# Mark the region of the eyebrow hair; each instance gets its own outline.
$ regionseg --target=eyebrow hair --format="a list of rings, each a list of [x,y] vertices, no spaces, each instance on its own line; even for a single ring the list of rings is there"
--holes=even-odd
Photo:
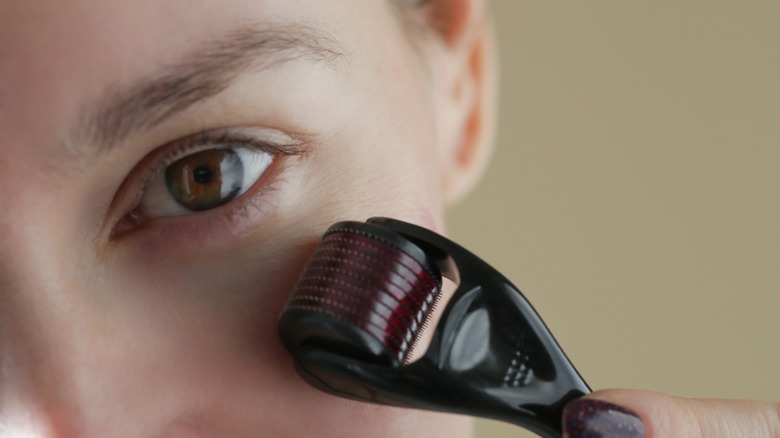
[[[334,37],[319,27],[307,24],[289,24],[285,25],[244,25],[223,37],[189,53],[180,60],[164,67],[160,71],[142,79],[127,88],[109,88],[99,100],[97,106],[84,114],[82,127],[86,132],[86,139],[102,150],[109,148],[136,130],[150,129],[198,102],[215,95],[226,89],[242,73],[270,68],[286,62],[298,59],[330,63],[344,54],[344,49]]]

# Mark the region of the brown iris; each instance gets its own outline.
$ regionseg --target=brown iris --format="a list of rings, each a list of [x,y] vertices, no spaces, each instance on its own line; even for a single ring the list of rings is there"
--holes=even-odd
[[[244,174],[244,167],[241,159],[237,153],[230,149],[209,149],[186,156],[168,166],[166,170],[166,182],[168,190],[177,202],[189,210],[198,211],[211,209],[221,205],[233,199],[241,190]]]

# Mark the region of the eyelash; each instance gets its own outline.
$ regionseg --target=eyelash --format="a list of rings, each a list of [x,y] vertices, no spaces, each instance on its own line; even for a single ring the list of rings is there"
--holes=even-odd
[[[248,210],[255,211],[266,206],[264,200],[283,180],[282,176],[288,164],[286,158],[301,156],[307,152],[307,143],[299,138],[285,135],[285,142],[281,142],[261,140],[257,134],[246,133],[256,129],[248,128],[224,128],[224,129],[204,131],[164,145],[146,157],[136,166],[122,185],[117,196],[123,198],[132,197],[112,228],[111,240],[119,240],[142,231],[154,234],[153,238],[158,242],[174,239],[178,236],[196,233],[200,237],[209,237],[216,224],[221,224],[220,230],[224,231],[249,215]],[[150,184],[164,172],[167,167],[179,159],[202,150],[217,149],[224,147],[241,147],[253,149],[271,154],[274,158],[272,163],[256,183],[244,193],[223,205],[210,210],[179,216],[144,219],[134,215],[144,194],[148,189]],[[173,233],[165,229],[171,227],[152,227],[156,223],[162,225],[168,223],[177,223]],[[138,169],[144,169],[140,176],[134,176]],[[156,233],[153,228],[163,228]]]

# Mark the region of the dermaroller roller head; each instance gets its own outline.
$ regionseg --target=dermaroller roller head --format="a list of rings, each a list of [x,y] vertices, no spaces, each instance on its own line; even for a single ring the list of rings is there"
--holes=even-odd
[[[326,346],[332,351],[344,351],[363,358],[367,361],[397,365],[407,361],[419,333],[423,328],[437,299],[441,286],[441,277],[437,268],[422,250],[391,231],[365,223],[355,222],[343,222],[330,227],[311,256],[286,306],[280,325],[280,331],[287,347],[294,349],[305,343]]]
[[[561,413],[565,403],[590,391],[530,304],[506,278],[473,254],[451,241],[427,229],[393,219],[373,218],[366,223],[344,222],[336,224],[327,231],[320,246],[313,254],[281,317],[279,329],[281,339],[294,356],[297,370],[311,385],[340,396],[377,403],[474,415],[510,422],[527,428],[543,436],[556,437],[561,435]],[[442,275],[458,285],[433,332],[431,344],[419,360],[408,363],[410,351],[440,293]]]

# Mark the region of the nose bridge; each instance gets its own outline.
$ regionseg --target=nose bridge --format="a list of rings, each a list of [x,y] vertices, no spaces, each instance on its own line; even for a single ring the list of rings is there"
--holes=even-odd
[[[27,436],[44,437],[61,435],[51,431],[62,430],[60,418],[66,418],[64,411],[67,404],[71,362],[67,358],[67,338],[72,336],[67,319],[70,306],[68,293],[62,286],[70,283],[61,266],[56,260],[55,244],[29,220],[19,217],[12,223],[5,214],[0,214],[0,436]]]
[[[19,330],[19,325],[24,322],[34,324],[43,316],[38,314],[52,305],[58,297],[54,292],[62,282],[62,270],[57,261],[56,246],[47,230],[40,221],[36,221],[34,213],[25,217],[23,208],[18,208],[15,214],[0,214],[0,321],[13,325],[13,330]]]

